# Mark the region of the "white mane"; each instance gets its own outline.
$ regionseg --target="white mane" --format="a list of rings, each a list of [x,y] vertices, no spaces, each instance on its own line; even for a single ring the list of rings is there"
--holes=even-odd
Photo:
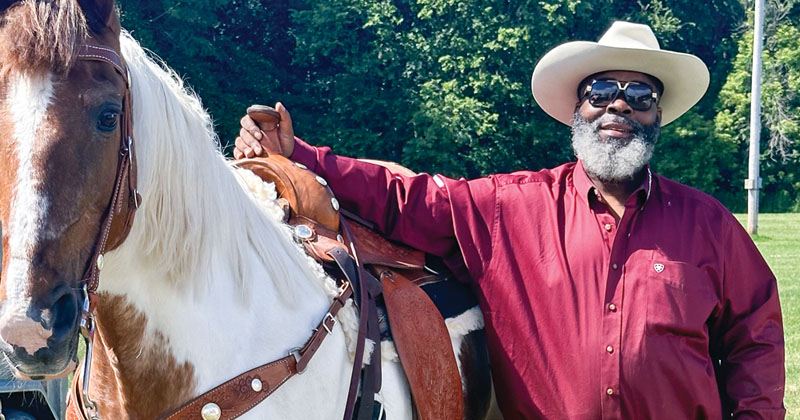
[[[163,63],[153,58],[124,30],[121,36],[122,52],[131,72],[135,149],[138,161],[138,182],[143,201],[129,238],[155,267],[163,267],[167,278],[179,287],[195,288],[202,287],[216,277],[232,275],[219,273],[221,269],[237,270],[234,275],[244,297],[252,281],[272,281],[285,298],[290,299],[303,293],[304,284],[298,284],[298,274],[308,279],[318,278],[319,274],[296,248],[285,229],[265,214],[242,188],[222,154],[209,114],[205,111],[198,97],[186,87],[180,77]],[[270,269],[256,272],[245,261],[254,255]]]

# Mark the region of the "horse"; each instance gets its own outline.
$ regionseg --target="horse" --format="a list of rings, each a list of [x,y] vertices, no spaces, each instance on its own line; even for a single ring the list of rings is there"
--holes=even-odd
[[[0,349],[16,377],[30,379],[54,379],[74,371],[79,338],[89,330],[95,344],[86,351],[92,356],[84,381],[94,414],[103,419],[150,419],[164,417],[199,395],[239,374],[269,361],[285,357],[306,342],[340,289],[292,238],[289,228],[281,222],[274,190],[245,171],[233,168],[223,155],[209,115],[182,79],[121,28],[113,0],[25,0],[0,2],[0,145],[0,221],[2,225],[2,286],[0,292]],[[352,367],[354,342],[359,319],[351,301],[346,302],[324,342],[303,373],[290,378],[268,398],[241,416],[246,419],[338,419],[344,413]],[[381,409],[389,419],[412,419],[413,410],[409,388],[390,342],[382,342]],[[475,308],[447,322],[457,356],[465,335],[482,327],[480,312]],[[87,285],[98,287],[92,299],[87,296]],[[254,188],[267,198],[257,201]]]

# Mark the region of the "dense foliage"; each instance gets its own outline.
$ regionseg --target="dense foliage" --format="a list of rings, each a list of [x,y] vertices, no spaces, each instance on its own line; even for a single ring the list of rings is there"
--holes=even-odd
[[[529,87],[531,70],[548,49],[568,40],[596,40],[614,19],[625,19],[652,25],[663,47],[696,54],[711,68],[712,85],[703,100],[685,116],[664,129],[654,160],[656,171],[713,194],[735,211],[745,208],[743,180],[746,176],[752,31],[751,5],[737,0],[690,1],[686,0],[535,0],[195,0],[191,1],[131,0],[122,3],[122,22],[142,44],[156,52],[195,88],[217,121],[222,142],[230,145],[238,130],[238,120],[248,104],[284,102],[292,113],[297,133],[312,143],[330,145],[337,153],[398,161],[418,171],[473,177],[495,172],[551,167],[572,159],[568,128],[546,116],[534,102]],[[800,157],[797,90],[800,83],[800,40],[796,29],[800,14],[792,0],[773,0],[765,45],[763,156],[762,163],[765,193],[762,210],[797,210],[800,206]]]

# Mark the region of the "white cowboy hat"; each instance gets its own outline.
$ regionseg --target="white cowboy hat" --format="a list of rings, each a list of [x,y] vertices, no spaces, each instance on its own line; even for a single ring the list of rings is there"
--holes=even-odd
[[[542,57],[536,66],[532,75],[531,86],[534,98],[544,111],[560,122],[571,126],[577,100],[577,91],[579,83],[589,76],[599,72],[619,70],[641,72],[657,78],[663,83],[664,91],[659,101],[662,112],[661,127],[678,118],[701,99],[709,86],[709,73],[705,64],[697,57],[693,55],[660,49],[657,39],[649,26],[627,22],[616,21],[597,42],[582,41],[570,42],[557,46]]]

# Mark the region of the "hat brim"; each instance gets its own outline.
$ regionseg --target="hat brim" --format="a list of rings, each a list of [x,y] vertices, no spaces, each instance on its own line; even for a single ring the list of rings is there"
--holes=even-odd
[[[578,84],[590,75],[601,72],[618,70],[641,72],[657,78],[663,83],[664,90],[658,106],[662,109],[661,126],[666,125],[678,118],[700,100],[707,90],[709,83],[709,72],[703,61],[693,55],[663,50],[613,47],[586,41],[577,41],[560,45],[545,54],[534,69],[531,82],[533,96],[542,109],[558,121],[571,126],[576,105]]]

